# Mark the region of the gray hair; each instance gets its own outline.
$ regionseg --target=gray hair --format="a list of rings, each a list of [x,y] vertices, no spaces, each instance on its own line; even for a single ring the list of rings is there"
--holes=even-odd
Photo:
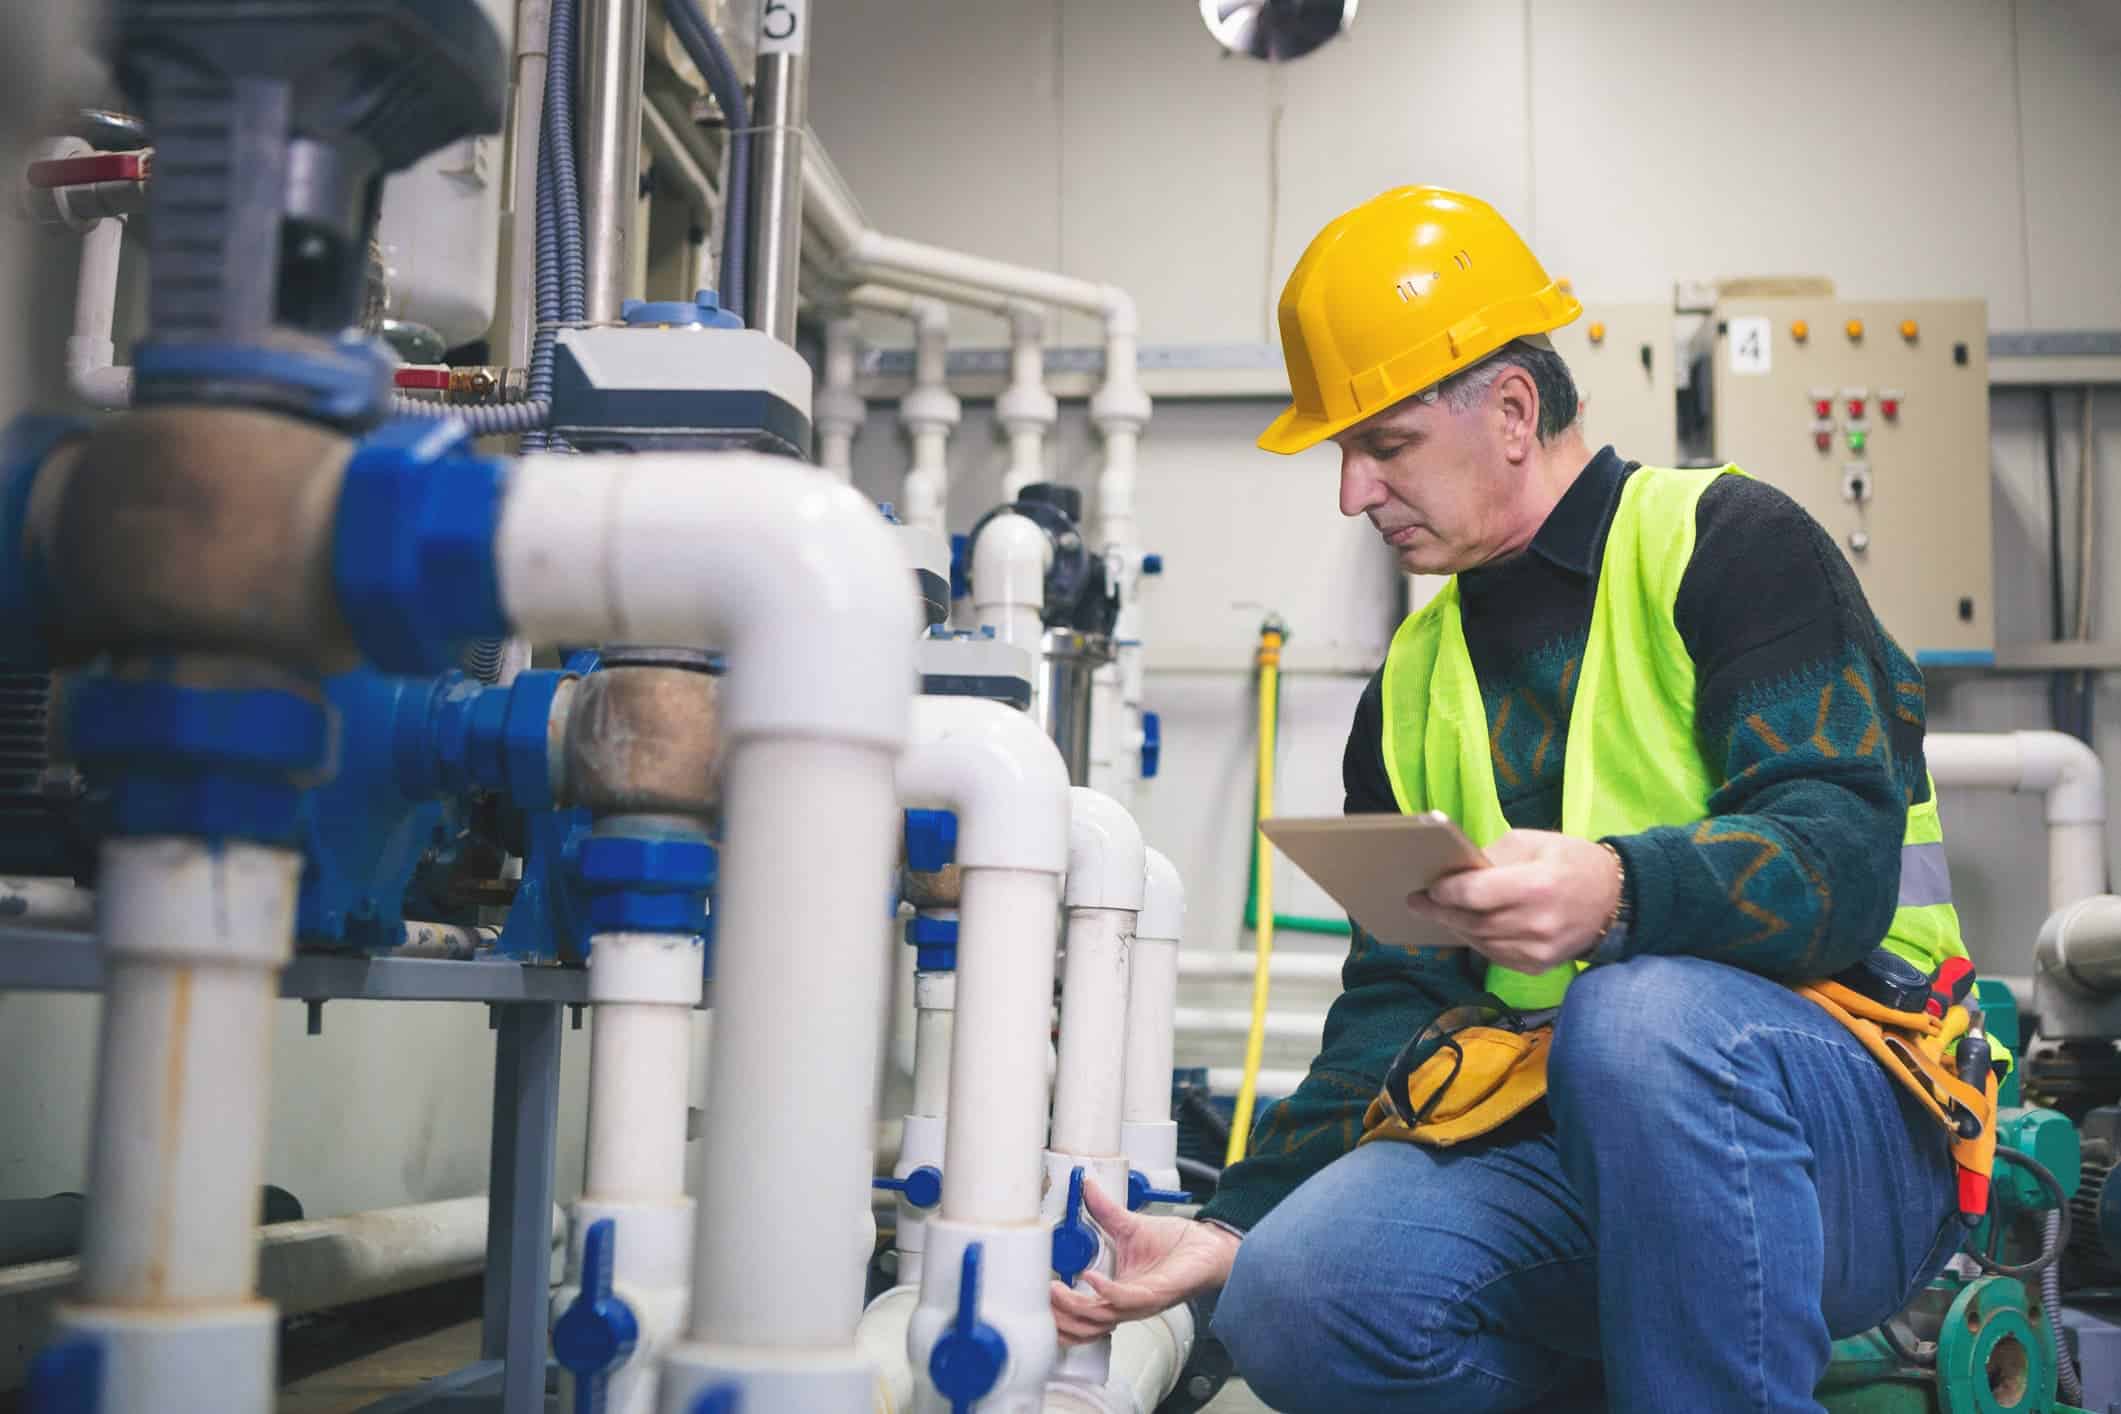
[[[1579,393],[1566,363],[1544,335],[1514,340],[1476,363],[1438,383],[1427,396],[1432,401],[1439,397],[1454,411],[1463,412],[1487,394],[1508,368],[1521,368],[1532,381],[1539,399],[1536,435],[1542,444],[1553,440],[1575,424],[1580,414]]]

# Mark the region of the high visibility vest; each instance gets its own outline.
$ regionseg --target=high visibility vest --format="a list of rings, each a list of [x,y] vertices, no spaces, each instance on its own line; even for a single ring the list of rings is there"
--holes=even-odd
[[[1695,546],[1697,500],[1718,475],[1740,473],[1730,466],[1709,471],[1641,467],[1626,480],[1607,540],[1566,738],[1561,831],[1593,840],[1704,821],[1705,839],[1716,837],[1707,804],[1720,779],[1720,763],[1705,759],[1695,736],[1695,667],[1673,618],[1677,595]],[[1462,628],[1458,584],[1455,575],[1432,601],[1406,619],[1394,635],[1382,675],[1383,757],[1401,811],[1441,810],[1455,820],[1476,845],[1487,845],[1509,830],[1497,791],[1486,710]],[[1883,945],[1927,971],[1966,952],[1951,894],[1933,782],[1927,800],[1909,807],[1903,839],[1898,907]],[[1490,965],[1486,985],[1503,1000],[1526,1010],[1557,1005],[1576,968],[1532,976]]]

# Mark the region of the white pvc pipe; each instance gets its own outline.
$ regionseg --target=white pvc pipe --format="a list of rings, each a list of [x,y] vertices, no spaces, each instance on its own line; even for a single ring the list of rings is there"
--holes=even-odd
[[[949,1117],[940,1208],[926,1224],[926,1253],[918,1307],[907,1330],[907,1359],[924,1376],[934,1344],[955,1315],[965,1249],[977,1241],[985,1252],[980,1318],[1001,1331],[1012,1355],[997,1408],[1042,1388],[1057,1346],[1046,1287],[1050,1253],[1039,1211],[1048,1034],[1061,877],[1069,860],[1069,784],[1059,751],[1030,718],[999,703],[959,698],[922,698],[915,707],[915,743],[900,760],[899,796],[907,806],[952,809],[958,816],[957,862],[962,875],[956,1027],[951,1060]]]
[[[1043,635],[1044,585],[1054,550],[1046,532],[1028,518],[1011,512],[994,516],[980,530],[973,548],[972,587],[976,625],[993,629],[997,638],[1036,654]]]
[[[1310,952],[1290,952],[1277,948],[1271,956],[1270,971],[1275,982],[1339,982],[1345,963],[1344,955]],[[1251,953],[1194,950],[1179,952],[1177,963],[1180,978],[1251,981],[1256,968]]]
[[[107,217],[91,223],[82,234],[73,330],[66,344],[68,380],[76,396],[103,408],[122,408],[131,402],[132,369],[115,365],[114,321],[125,221],[123,217]]]
[[[1306,1077],[1307,1071],[1288,1069],[1262,1069],[1258,1074],[1256,1085],[1257,1093],[1264,1096],[1280,1096],[1293,1093]],[[1208,1070],[1208,1085],[1210,1090],[1217,1093],[1236,1093],[1243,1083],[1243,1067],[1213,1067]]]
[[[1251,1021],[1250,1012],[1239,1009],[1182,1008],[1174,1012],[1174,1027],[1178,1035],[1201,1037],[1242,1037],[1248,1034]],[[1269,1039],[1318,1041],[1323,1032],[1325,1013],[1270,1012],[1265,1019],[1265,1034]]]
[[[1988,734],[1932,733],[1924,741],[1925,760],[1937,787],[1985,787],[2044,794],[2049,837],[2049,907],[2051,912],[2104,891],[2107,873],[2105,832],[2106,806],[2103,764],[2093,749],[2067,734],[2047,730]]]
[[[257,1414],[272,1408],[276,1315],[256,1300],[255,1198],[263,1173],[276,975],[291,955],[300,856],[291,850],[163,837],[117,838],[103,844],[98,925],[107,968],[79,1292],[57,1319],[62,1328],[98,1338],[105,1347],[104,1405],[110,1409],[211,1408]]]
[[[947,455],[949,436],[962,417],[958,399],[949,391],[947,378],[948,312],[940,302],[919,297],[911,302],[916,336],[914,383],[900,402],[900,420],[912,445],[912,460],[901,491],[900,517],[906,524],[941,533],[945,531],[949,471]]]
[[[913,1112],[918,1115],[943,1117],[948,1113],[950,1061],[955,1024],[955,977],[951,972],[918,973],[916,987],[917,998]]]
[[[720,699],[726,844],[721,853],[716,988],[688,1337],[666,1359],[660,1407],[682,1412],[703,1389],[733,1381],[765,1407],[864,1407],[870,1380],[854,1342],[861,1293],[859,1239],[874,1123],[885,955],[875,942],[894,876],[901,823],[892,772],[908,727],[920,617],[892,530],[858,494],[832,476],[757,453],[649,453],[621,458],[528,457],[515,464],[495,546],[502,600],[513,630],[536,641],[647,641],[719,648],[732,664]]]
[[[813,402],[813,424],[817,432],[819,466],[845,479],[851,479],[851,447],[866,417],[866,404],[857,390],[857,364],[859,345],[859,326],[851,316],[839,315],[828,320],[825,327],[823,376]]]
[[[1009,307],[1012,335],[1011,382],[996,402],[996,414],[1010,441],[1010,460],[1001,491],[1006,502],[1014,502],[1025,486],[1045,479],[1044,441],[1059,419],[1057,401],[1044,385],[1045,316],[1037,306],[1017,300]]]
[[[1145,889],[1146,852],[1137,823],[1116,801],[1084,787],[1072,790],[1068,872],[1065,894],[1068,922],[1051,1149],[1066,1155],[1106,1157],[1119,1152],[1129,974],[1129,954]]]
[[[1176,1166],[1177,1127],[1171,1116],[1175,1016],[1185,891],[1175,866],[1159,850],[1145,849],[1145,892],[1129,966],[1121,1142],[1131,1167],[1145,1174],[1154,1188],[1182,1189]]]
[[[0,922],[17,925],[41,926],[86,932],[94,926],[95,893],[64,878],[0,878]]]

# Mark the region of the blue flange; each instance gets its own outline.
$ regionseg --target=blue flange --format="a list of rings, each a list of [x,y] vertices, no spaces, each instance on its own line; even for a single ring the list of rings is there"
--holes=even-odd
[[[505,636],[510,628],[502,609],[494,548],[504,487],[503,463],[469,455],[470,434],[459,422],[408,420],[390,423],[365,438],[346,469],[334,530],[333,565],[341,611],[360,649],[378,668],[397,673],[437,673],[452,665],[458,645],[471,638]]]
[[[372,341],[358,334],[347,334],[329,348],[297,350],[254,345],[157,341],[142,343],[133,354],[135,401],[137,406],[176,402],[207,402],[284,409],[341,427],[358,428],[380,421],[394,387],[391,364]]]
[[[193,689],[161,680],[89,676],[76,680],[68,694],[69,740],[86,776],[110,784],[112,832],[122,835],[168,834],[284,843],[295,835],[302,786],[323,772],[330,755],[330,720],[323,704],[285,691]]]
[[[590,895],[589,919],[592,932],[613,931],[699,934],[705,930],[707,894],[716,878],[716,854],[712,845],[700,840],[593,835],[581,845],[578,870],[586,892]]]
[[[917,913],[908,923],[905,932],[905,941],[917,949],[917,969],[930,972],[951,971],[956,970],[959,933],[959,921]]]
[[[48,590],[39,558],[31,553],[26,534],[30,498],[40,466],[61,443],[86,431],[88,425],[76,419],[32,415],[16,418],[0,434],[0,663],[27,668],[45,667],[46,658],[41,641]]]
[[[919,874],[939,872],[954,862],[957,833],[957,819],[952,812],[932,810],[907,810],[905,814],[905,844],[908,869]]]

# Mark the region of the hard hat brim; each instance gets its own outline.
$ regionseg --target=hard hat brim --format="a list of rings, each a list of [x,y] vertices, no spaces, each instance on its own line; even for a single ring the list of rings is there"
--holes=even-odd
[[[1294,455],[1310,449],[1363,420],[1369,413],[1360,413],[1348,419],[1333,419],[1308,416],[1292,403],[1269,426],[1259,437],[1256,445],[1265,451],[1279,455]]]

